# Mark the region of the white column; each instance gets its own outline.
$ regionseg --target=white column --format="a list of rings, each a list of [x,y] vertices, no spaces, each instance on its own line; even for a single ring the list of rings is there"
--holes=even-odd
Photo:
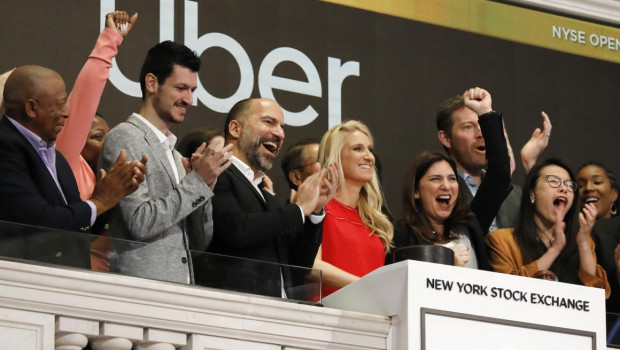
[[[144,336],[143,341],[136,344],[136,350],[173,350],[178,347],[185,346],[187,342],[187,336],[185,333],[181,333],[157,329],[147,328],[144,332]]]
[[[81,319],[62,316],[57,316],[55,322],[55,350],[81,350],[87,345],[89,336],[95,336],[99,334],[99,322],[95,321]]]
[[[57,331],[55,342],[55,350],[81,350],[88,344],[88,339],[85,335],[77,333],[58,333]]]
[[[99,336],[95,338],[91,341],[91,346],[93,350],[131,350],[133,343],[134,342],[143,340],[143,328],[141,327],[132,326],[117,324],[106,322],[101,322]]]

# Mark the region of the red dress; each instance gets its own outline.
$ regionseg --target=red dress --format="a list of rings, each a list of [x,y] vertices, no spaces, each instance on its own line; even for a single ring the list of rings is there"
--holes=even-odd
[[[385,254],[383,245],[379,237],[371,233],[370,229],[363,223],[356,208],[349,207],[334,199],[325,206],[326,215],[323,223],[322,244],[322,260],[354,275],[361,277],[374,270],[384,265]],[[323,286],[322,293],[323,298],[339,288]]]

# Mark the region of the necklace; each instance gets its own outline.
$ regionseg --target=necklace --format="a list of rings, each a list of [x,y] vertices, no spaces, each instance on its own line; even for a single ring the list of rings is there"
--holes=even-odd
[[[547,239],[549,243],[549,245],[552,245],[553,244],[555,239],[554,238],[554,237],[549,235],[546,231],[542,231],[542,235],[543,234],[546,239],[547,237]]]

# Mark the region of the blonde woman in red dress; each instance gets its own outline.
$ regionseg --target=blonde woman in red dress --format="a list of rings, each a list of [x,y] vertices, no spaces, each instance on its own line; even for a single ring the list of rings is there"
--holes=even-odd
[[[319,151],[319,161],[324,168],[333,163],[338,163],[340,179],[334,198],[325,207],[326,216],[323,225],[322,243],[312,268],[322,270],[323,286],[323,297],[356,280],[375,269],[384,265],[385,255],[390,247],[393,235],[393,227],[389,219],[382,213],[381,208],[383,199],[375,167],[372,136],[367,126],[358,121],[348,121],[332,128],[323,136]]]

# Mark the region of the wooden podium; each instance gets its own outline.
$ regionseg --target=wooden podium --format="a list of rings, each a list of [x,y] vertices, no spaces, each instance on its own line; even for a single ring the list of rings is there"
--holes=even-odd
[[[444,350],[448,349],[497,350],[526,349],[530,350],[569,349],[592,350],[605,349],[605,309],[604,290],[600,289],[550,281],[409,260],[380,268],[361,279],[323,299],[323,303],[326,307],[392,316],[392,324],[386,348],[393,350]]]

